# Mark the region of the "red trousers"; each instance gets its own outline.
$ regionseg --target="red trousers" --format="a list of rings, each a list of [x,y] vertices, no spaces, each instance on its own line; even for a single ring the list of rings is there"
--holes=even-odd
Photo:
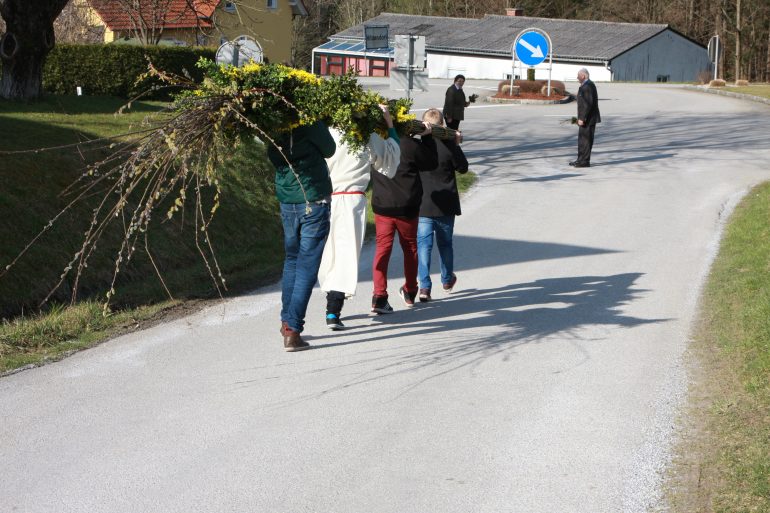
[[[405,281],[404,288],[411,293],[418,291],[417,274],[417,244],[416,240],[419,217],[415,216],[414,218],[384,216],[375,214],[376,244],[373,267],[374,296],[387,296],[387,272],[395,235],[397,231],[404,258],[404,271]]]

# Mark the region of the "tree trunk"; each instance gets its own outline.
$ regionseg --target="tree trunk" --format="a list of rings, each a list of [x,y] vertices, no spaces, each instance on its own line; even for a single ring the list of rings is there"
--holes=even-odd
[[[0,78],[0,97],[13,100],[28,100],[40,98],[42,92],[42,75],[45,58],[54,46],[55,40],[53,22],[69,0],[46,0],[34,2],[27,0],[6,0],[0,3],[0,13],[6,23],[6,32],[0,40],[0,58],[2,62],[2,78]]]
[[[741,79],[741,62],[742,58],[741,37],[741,0],[736,0],[736,25],[735,58],[735,80],[737,81]]]
[[[767,61],[765,64],[765,82],[770,82],[770,31],[768,31],[767,34]]]

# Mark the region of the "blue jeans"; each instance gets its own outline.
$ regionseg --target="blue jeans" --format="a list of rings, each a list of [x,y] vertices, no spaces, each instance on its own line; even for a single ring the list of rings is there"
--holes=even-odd
[[[323,251],[330,227],[330,204],[310,203],[310,213],[306,213],[306,204],[291,204],[281,203],[281,216],[283,225],[285,256],[282,283],[282,301],[281,320],[287,323],[292,330],[302,332],[307,308],[313,288],[316,282]]]
[[[419,217],[417,236],[418,262],[418,277],[420,289],[431,289],[430,267],[434,235],[435,234],[439,255],[442,285],[450,283],[453,272],[453,248],[452,244],[455,215],[436,217]]]

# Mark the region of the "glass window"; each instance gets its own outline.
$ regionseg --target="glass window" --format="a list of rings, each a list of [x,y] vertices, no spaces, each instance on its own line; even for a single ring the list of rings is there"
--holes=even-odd
[[[235,13],[236,11],[236,7],[235,2],[227,1],[225,2],[224,3],[224,11],[230,13]]]
[[[267,8],[273,9],[277,8],[277,0],[266,0],[266,4]]]

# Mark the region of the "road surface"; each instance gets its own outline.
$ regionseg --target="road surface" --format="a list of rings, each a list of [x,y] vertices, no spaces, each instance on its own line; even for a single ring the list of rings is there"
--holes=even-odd
[[[344,307],[345,332],[331,333],[324,326],[324,297],[315,289],[305,334],[315,350],[284,354],[279,333],[280,287],[265,288],[174,322],[119,338],[56,363],[0,378],[0,511],[38,513],[332,512],[337,513],[581,513],[644,512],[662,509],[661,474],[669,463],[688,378],[686,352],[700,290],[727,214],[747,189],[770,176],[770,106],[663,85],[599,84],[603,122],[598,126],[591,169],[573,169],[566,164],[576,157],[577,127],[559,123],[575,114],[576,104],[543,106],[478,104],[466,111],[464,148],[480,181],[463,199],[463,214],[456,222],[457,291],[449,297],[434,289],[434,301],[408,310],[399,301],[401,258],[394,251],[389,288],[396,314],[370,317],[372,247],[364,249],[359,294]],[[432,91],[416,95],[416,110],[441,105],[448,81],[432,81]],[[469,94],[494,84],[467,81]]]

